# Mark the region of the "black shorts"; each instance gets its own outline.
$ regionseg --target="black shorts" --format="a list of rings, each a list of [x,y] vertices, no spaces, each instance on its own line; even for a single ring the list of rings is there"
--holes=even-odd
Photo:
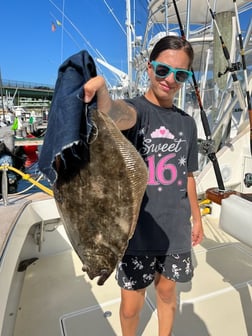
[[[191,280],[193,275],[193,267],[191,259],[191,252],[186,253],[166,255],[167,256],[137,256],[125,255],[122,260],[118,264],[116,273],[116,277],[119,287],[130,290],[135,290],[145,288],[150,285],[153,281],[155,277],[155,273],[157,272],[162,275],[168,279],[178,282],[187,282]]]

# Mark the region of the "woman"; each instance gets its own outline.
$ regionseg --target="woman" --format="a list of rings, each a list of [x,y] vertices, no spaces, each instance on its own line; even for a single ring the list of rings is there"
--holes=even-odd
[[[200,243],[203,237],[203,230],[193,174],[198,168],[197,145],[197,133],[194,119],[173,105],[174,97],[185,81],[189,79],[191,75],[190,69],[193,61],[193,50],[189,42],[175,36],[166,36],[157,42],[152,51],[147,66],[147,70],[150,82],[149,87],[145,95],[132,99],[111,101],[104,79],[100,76],[94,77],[84,85],[85,101],[90,102],[96,93],[98,109],[109,115],[139,151],[148,166],[149,174],[149,181],[143,200],[136,229],[123,258],[118,266],[116,277],[121,290],[121,296],[120,317],[123,336],[131,336],[136,335],[140,312],[144,303],[146,288],[154,281],[156,291],[157,309],[159,325],[159,336],[166,336],[171,335],[176,309],[176,282],[185,282],[190,281],[193,275],[193,268],[191,260],[191,247]]]

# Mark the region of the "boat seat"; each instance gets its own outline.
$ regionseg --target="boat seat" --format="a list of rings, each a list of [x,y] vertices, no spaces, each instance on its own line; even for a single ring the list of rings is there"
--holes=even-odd
[[[233,237],[251,247],[252,247],[252,202],[237,195],[234,194],[222,200],[221,207],[220,220],[219,225],[221,229]]]

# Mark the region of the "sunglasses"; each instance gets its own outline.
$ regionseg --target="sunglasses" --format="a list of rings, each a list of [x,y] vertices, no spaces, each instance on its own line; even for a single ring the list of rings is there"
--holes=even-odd
[[[150,65],[151,64],[154,70],[155,76],[159,78],[165,78],[171,74],[169,73],[173,73],[175,78],[176,82],[180,83],[184,83],[185,82],[192,76],[192,72],[184,69],[179,69],[174,68],[169,65],[155,61],[151,61]]]

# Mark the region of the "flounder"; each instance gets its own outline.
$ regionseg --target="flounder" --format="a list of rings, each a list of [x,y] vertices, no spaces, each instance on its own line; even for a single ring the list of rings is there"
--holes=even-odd
[[[90,279],[99,278],[97,284],[102,285],[115,269],[117,262],[121,259],[134,232],[143,196],[146,188],[148,176],[146,164],[135,148],[126,138],[117,127],[110,117],[94,108],[91,113],[94,130],[89,146],[89,161],[75,176],[68,181],[61,181],[60,175],[54,185],[54,193],[57,205],[66,231],[74,249],[83,263],[83,271],[87,272]]]

